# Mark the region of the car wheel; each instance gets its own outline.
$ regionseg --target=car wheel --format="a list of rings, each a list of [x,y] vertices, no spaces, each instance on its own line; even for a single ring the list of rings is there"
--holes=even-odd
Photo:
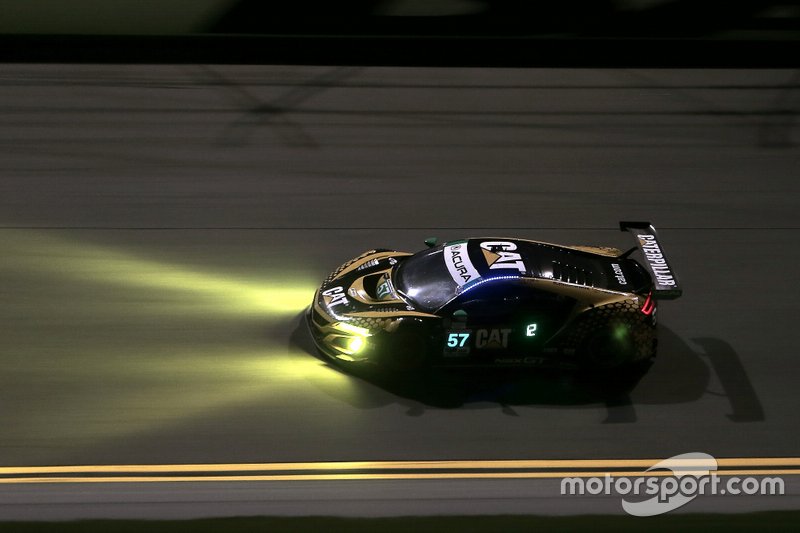
[[[396,372],[406,372],[416,370],[425,366],[428,360],[427,355],[427,344],[419,331],[414,329],[398,334],[392,341],[391,347],[386,352],[384,362],[386,367]]]
[[[589,336],[583,344],[580,355],[584,366],[593,369],[612,369],[634,361],[635,357],[635,346],[628,336],[612,331],[599,331]]]

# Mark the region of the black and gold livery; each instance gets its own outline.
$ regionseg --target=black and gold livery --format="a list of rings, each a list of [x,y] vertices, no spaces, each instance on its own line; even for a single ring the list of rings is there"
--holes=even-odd
[[[356,364],[376,364],[391,368],[414,368],[425,365],[444,366],[538,366],[564,368],[612,368],[651,360],[655,356],[657,300],[678,298],[682,292],[652,225],[646,222],[621,222],[620,229],[632,232],[638,245],[625,252],[610,247],[568,246],[528,240],[503,238],[474,238],[440,244],[428,240],[429,248],[414,254],[384,249],[369,250],[341,266],[329,275],[317,292],[306,316],[316,345],[323,354],[338,361]],[[639,251],[645,260],[641,263],[629,256]]]

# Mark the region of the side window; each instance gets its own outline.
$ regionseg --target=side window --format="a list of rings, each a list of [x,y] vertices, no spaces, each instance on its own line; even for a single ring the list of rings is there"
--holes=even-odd
[[[449,304],[446,311],[449,315],[459,310],[466,312],[465,326],[469,330],[477,330],[506,329],[512,337],[518,339],[530,339],[525,342],[546,341],[560,329],[574,308],[575,299],[535,288],[528,283],[499,283],[493,287],[491,281],[466,292]]]
[[[565,318],[571,311],[575,303],[574,299],[547,291],[536,289],[525,283],[506,283],[494,285],[490,282],[469,291],[450,304],[449,309],[450,313],[460,309],[465,310],[470,317],[494,317],[500,319],[509,319],[522,316],[537,316],[558,321]]]
[[[535,302],[530,288],[520,283],[498,282],[489,282],[468,291],[455,301],[453,309],[462,309],[472,316],[504,316],[513,314],[523,308],[529,307]]]

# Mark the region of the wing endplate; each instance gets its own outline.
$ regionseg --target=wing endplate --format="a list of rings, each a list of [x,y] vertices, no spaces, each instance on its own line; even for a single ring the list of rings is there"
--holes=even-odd
[[[644,266],[650,274],[654,283],[653,297],[661,300],[676,299],[682,295],[682,290],[674,271],[667,260],[666,256],[655,229],[650,222],[620,221],[620,230],[629,232],[635,237],[638,246],[645,258]]]

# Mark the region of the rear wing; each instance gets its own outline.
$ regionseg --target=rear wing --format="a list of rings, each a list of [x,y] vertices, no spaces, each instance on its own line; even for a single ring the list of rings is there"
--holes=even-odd
[[[682,290],[673,269],[669,265],[655,229],[650,222],[641,222],[621,221],[620,226],[620,231],[628,231],[633,234],[637,241],[638,247],[642,252],[646,260],[645,267],[650,274],[654,283],[653,297],[657,299],[675,299],[681,296]],[[624,255],[637,250],[635,248]]]

